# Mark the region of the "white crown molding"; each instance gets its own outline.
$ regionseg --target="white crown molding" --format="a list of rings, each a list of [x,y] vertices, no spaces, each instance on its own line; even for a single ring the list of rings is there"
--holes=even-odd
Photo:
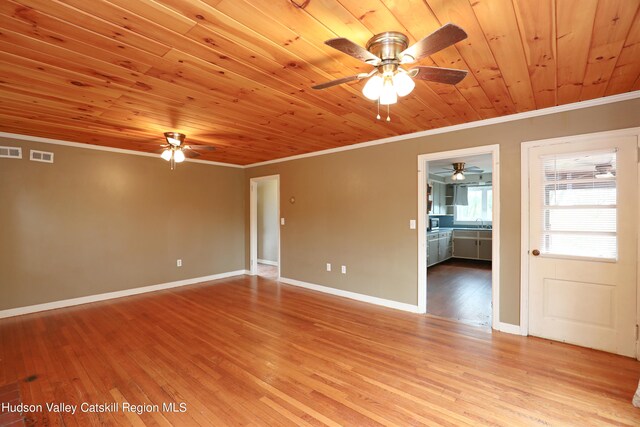
[[[626,93],[563,105],[551,107],[487,119],[454,125],[406,134],[329,149],[251,164],[244,166],[246,168],[250,168],[294,160],[352,150],[427,136],[492,125],[530,118],[597,106],[640,98],[640,90]]]
[[[336,296],[343,297],[363,302],[395,309],[413,313],[419,313],[419,306],[400,302],[357,293],[338,289],[288,278],[284,277],[280,277],[279,282],[316,291]]]
[[[236,276],[249,274],[247,270],[239,270],[235,271],[222,273],[201,277],[141,287],[106,293],[75,298],[34,305],[3,310],[0,310],[0,319],[10,317],[50,310],[73,306],[95,302],[118,298],[162,290],[221,279]]]
[[[116,148],[85,143],[81,143],[69,141],[47,138],[26,135],[3,132],[0,132],[0,137],[50,144],[103,151],[149,157],[160,158],[157,154],[125,149]],[[226,167],[239,168],[243,169],[245,166],[227,163],[186,158],[184,161]]]

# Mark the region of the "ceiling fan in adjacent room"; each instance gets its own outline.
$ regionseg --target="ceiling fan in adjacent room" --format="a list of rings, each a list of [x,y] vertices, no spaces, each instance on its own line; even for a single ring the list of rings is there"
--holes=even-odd
[[[386,32],[375,35],[367,43],[365,48],[345,38],[338,38],[327,40],[325,44],[375,67],[368,73],[363,73],[327,82],[314,86],[313,89],[323,89],[350,82],[369,78],[362,91],[367,98],[378,102],[378,109],[380,104],[388,106],[397,102],[398,96],[406,96],[414,89],[415,85],[414,79],[430,81],[447,84],[457,84],[467,75],[468,71],[463,70],[426,66],[416,66],[406,70],[400,65],[413,63],[422,59],[467,38],[466,32],[461,28],[453,24],[448,23],[409,47],[407,36],[399,32]],[[390,121],[389,114],[386,121]]]
[[[464,172],[468,173],[479,174],[484,172],[484,170],[474,166],[466,167],[464,162],[453,162],[452,165],[452,169],[442,169],[445,171],[452,172],[451,180],[456,181],[460,181],[465,180]]]
[[[176,132],[165,132],[164,135],[166,142],[158,152],[161,152],[161,157],[165,160],[169,161],[171,166],[171,170],[174,170],[176,163],[181,163],[187,158],[195,158],[201,155],[200,151],[205,151],[210,152],[215,150],[215,147],[204,145],[189,144],[189,145],[184,144],[184,141],[187,135]]]

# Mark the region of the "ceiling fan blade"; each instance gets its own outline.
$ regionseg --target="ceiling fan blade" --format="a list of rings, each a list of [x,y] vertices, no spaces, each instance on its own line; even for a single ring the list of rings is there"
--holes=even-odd
[[[190,144],[184,147],[184,148],[189,150],[208,151],[215,151],[216,149],[217,148],[209,145]]]
[[[359,74],[334,80],[317,85],[313,86],[312,89],[319,90],[349,82],[356,80],[360,80],[366,77],[368,74]]]
[[[193,150],[183,150],[183,152],[187,158],[196,158],[201,156],[201,154]]]
[[[462,28],[450,23],[448,23],[417,42],[400,53],[399,57],[403,63],[407,63],[414,62],[439,51],[456,43],[467,38],[467,34]]]
[[[467,171],[478,171],[483,172],[484,170],[478,167],[472,166],[469,167],[464,169]]]
[[[367,50],[363,47],[346,38],[336,38],[325,41],[325,44],[331,47],[369,64],[376,65],[381,62],[380,58]]]
[[[424,66],[419,66],[412,68],[408,71],[410,76],[416,79],[431,81],[439,83],[450,84],[454,85],[458,83],[466,77],[468,71],[464,70]]]

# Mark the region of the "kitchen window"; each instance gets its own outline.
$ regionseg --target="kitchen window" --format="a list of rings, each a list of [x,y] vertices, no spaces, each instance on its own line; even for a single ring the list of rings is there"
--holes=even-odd
[[[485,225],[491,224],[492,220],[492,186],[467,186],[467,205],[455,205],[454,210],[454,223],[459,224],[477,224],[481,222]]]

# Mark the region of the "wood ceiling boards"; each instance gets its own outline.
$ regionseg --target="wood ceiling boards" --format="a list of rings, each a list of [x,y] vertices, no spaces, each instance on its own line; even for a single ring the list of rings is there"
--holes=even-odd
[[[606,96],[640,89],[640,0],[310,0],[303,9],[286,0],[2,0],[0,10],[0,131],[151,152],[163,142],[162,132],[173,130],[187,133],[187,142],[213,145],[218,149],[200,158],[242,165],[387,137]],[[363,81],[314,92],[311,85],[370,70],[368,66],[323,44],[329,38],[346,37],[362,45],[375,33],[393,30],[407,34],[412,43],[449,21],[465,28],[470,38],[420,61],[420,65],[431,65],[471,70],[468,76],[456,86],[418,81],[413,92],[391,107],[391,123],[375,120],[376,105],[361,94]]]

